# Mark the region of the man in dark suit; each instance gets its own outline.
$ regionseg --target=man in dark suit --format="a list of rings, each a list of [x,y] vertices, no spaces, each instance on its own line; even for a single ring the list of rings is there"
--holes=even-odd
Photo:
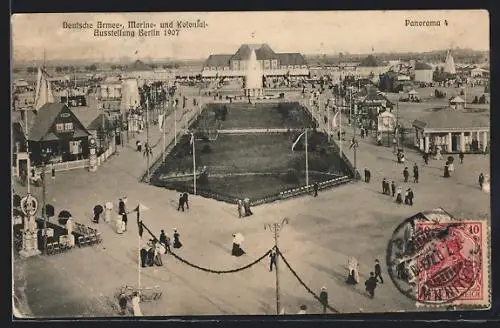
[[[183,194],[181,193],[179,197],[178,207],[177,210],[179,211],[181,208],[183,212],[184,210],[184,202],[185,200]]]
[[[189,211],[188,195],[187,191],[186,193],[185,191],[182,195],[183,199],[184,197],[184,202],[186,206],[186,207]]]
[[[326,312],[328,304],[328,295],[326,287],[322,287],[321,290],[319,297],[320,297],[320,301],[323,306],[323,314],[326,314]]]
[[[377,280],[375,277],[374,272],[370,272],[370,278],[368,278],[365,282],[365,289],[369,294],[371,298],[374,298],[376,286],[377,286]]]
[[[370,182],[371,176],[371,172],[367,169],[365,167],[365,182],[368,183]]]

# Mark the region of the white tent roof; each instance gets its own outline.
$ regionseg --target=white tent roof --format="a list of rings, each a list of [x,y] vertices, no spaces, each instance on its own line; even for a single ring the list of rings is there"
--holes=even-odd
[[[451,102],[449,103],[463,103],[465,102],[461,97],[457,96],[455,97],[449,101]]]

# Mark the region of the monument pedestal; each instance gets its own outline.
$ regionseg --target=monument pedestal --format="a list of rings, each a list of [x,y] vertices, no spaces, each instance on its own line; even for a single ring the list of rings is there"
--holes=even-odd
[[[26,258],[42,254],[38,248],[38,229],[31,229],[27,228],[23,233],[23,242],[22,249],[19,253],[21,257]],[[30,226],[29,222],[27,226]],[[32,218],[33,220],[34,222],[34,218]]]

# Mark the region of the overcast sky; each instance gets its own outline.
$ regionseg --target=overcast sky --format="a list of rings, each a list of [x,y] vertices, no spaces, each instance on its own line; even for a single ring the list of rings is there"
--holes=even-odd
[[[242,43],[267,43],[277,52],[300,52],[306,54],[332,54],[341,52],[360,53],[381,52],[420,52],[455,47],[489,50],[489,16],[487,11],[437,11],[413,11],[289,12],[173,13],[121,13],[21,14],[12,16],[12,53],[15,60],[41,60],[45,49],[47,60],[104,59],[110,60],[122,57],[138,58],[167,58],[190,59],[204,58],[213,53],[234,53]],[[117,37],[105,38],[93,37],[93,30],[62,29],[63,22],[93,22],[125,23],[131,20],[157,23],[181,20],[196,21],[198,18],[207,22],[207,28],[181,30],[179,36],[141,37],[129,38]],[[440,20],[441,27],[415,27],[405,26],[405,19],[413,20]]]

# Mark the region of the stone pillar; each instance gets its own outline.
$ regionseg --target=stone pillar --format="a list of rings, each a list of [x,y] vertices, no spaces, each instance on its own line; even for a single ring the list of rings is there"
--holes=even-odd
[[[460,150],[461,152],[465,152],[465,137],[464,132],[461,132],[460,137]]]
[[[452,133],[448,133],[447,138],[447,150],[448,152],[452,152]]]
[[[425,135],[424,150],[425,153],[429,152],[430,139],[428,135]]]
[[[488,133],[487,131],[483,131],[482,136],[483,136],[483,140],[482,143],[483,141],[482,150],[485,151],[486,151],[486,149],[488,141]]]
[[[68,232],[68,241],[70,246],[73,247],[75,246],[75,237],[72,232],[73,232],[73,219],[71,218],[69,218],[66,223],[66,228]]]
[[[20,255],[25,258],[37,255],[41,253],[38,248],[38,235],[37,233],[35,216],[26,216],[24,222],[24,227],[22,245],[22,250],[20,251]]]

